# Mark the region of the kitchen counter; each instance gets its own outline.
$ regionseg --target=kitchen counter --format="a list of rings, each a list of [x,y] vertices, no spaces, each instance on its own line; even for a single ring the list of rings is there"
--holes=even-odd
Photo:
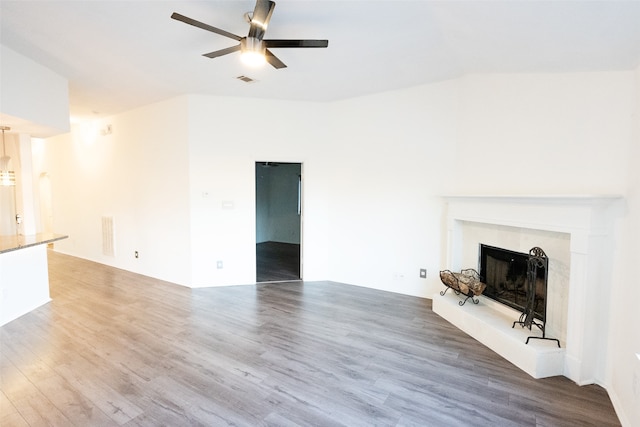
[[[0,326],[5,324],[37,308],[50,302],[48,266],[47,255],[47,244],[66,238],[69,236],[51,233],[41,233],[36,235],[22,236],[0,236]]]
[[[0,236],[0,254],[38,245],[50,243],[67,238],[68,236],[59,234],[49,233],[38,233],[38,234],[26,236],[19,235],[5,236]]]

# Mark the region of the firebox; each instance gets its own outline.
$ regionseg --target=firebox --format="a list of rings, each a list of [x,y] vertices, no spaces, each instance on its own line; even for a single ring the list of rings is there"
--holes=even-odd
[[[496,247],[480,244],[479,253],[479,272],[486,285],[483,295],[515,309],[521,312],[525,311],[529,299],[527,281],[529,254],[518,252]],[[536,282],[533,288],[536,296],[531,296],[534,302],[533,307],[533,316],[544,322],[545,318],[547,279],[547,268],[541,268],[536,271]]]

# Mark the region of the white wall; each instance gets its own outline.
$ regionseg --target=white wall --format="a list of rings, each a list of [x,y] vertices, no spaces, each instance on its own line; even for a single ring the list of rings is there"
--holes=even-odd
[[[612,307],[612,318],[610,324],[610,342],[608,347],[610,383],[608,391],[619,413],[624,414],[623,426],[640,426],[640,361],[636,356],[640,351],[640,329],[636,326],[638,322],[638,308],[640,304],[636,296],[639,288],[637,269],[640,264],[640,251],[637,246],[640,241],[640,170],[637,163],[640,158],[640,67],[635,70],[635,89],[630,91],[635,97],[635,104],[632,113],[632,141],[629,151],[623,156],[617,158],[619,165],[627,171],[626,188],[626,215],[618,226],[618,245],[615,249],[613,283],[611,295]]]
[[[451,158],[455,145],[456,82],[446,82],[405,91],[351,100],[333,104],[313,104],[220,98],[192,97],[190,117],[190,138],[191,152],[193,286],[255,282],[255,227],[253,165],[256,160],[272,159],[304,163],[303,279],[326,279],[414,295],[429,296],[437,289],[441,255],[442,203],[438,196],[446,191],[445,177],[449,170],[446,159]],[[428,280],[418,278],[422,266],[429,270]],[[249,121],[246,111],[259,111]],[[223,261],[223,270],[214,268],[217,261]]]
[[[68,134],[48,139],[44,145],[44,159],[37,174],[48,173],[51,178],[53,198],[54,231],[70,235],[68,239],[56,243],[56,250],[73,255],[184,285],[190,284],[190,243],[187,120],[187,97],[154,104],[97,122],[77,126]],[[113,216],[115,228],[115,257],[102,255],[102,216]],[[100,135],[110,123],[112,131],[110,135]],[[139,251],[139,259],[134,258],[134,251]]]
[[[439,196],[449,192],[448,182],[453,171],[450,166],[456,144],[457,106],[457,84],[454,80],[446,82],[339,102],[331,106],[333,135],[326,143],[326,162],[331,168],[329,180],[331,190],[329,219],[330,261],[327,277],[336,281],[414,295],[430,297],[438,288],[438,272],[443,254],[440,243],[443,236],[443,205]],[[419,278],[420,268],[427,268],[428,279]]]
[[[468,76],[460,80],[460,121],[456,160],[460,172],[454,176],[455,190],[463,193],[534,194],[580,194],[621,193],[625,190],[628,164],[619,160],[627,157],[630,140],[630,113],[633,103],[633,74],[627,72],[539,75],[515,74],[478,75]]]
[[[208,286],[256,283],[255,258],[256,229],[255,222],[255,162],[270,159],[286,162],[304,163],[305,172],[303,278],[307,280],[326,279],[327,235],[326,209],[329,196],[325,187],[331,171],[320,153],[325,150],[328,137],[326,104],[320,104],[196,96],[190,98],[189,130],[190,154],[191,235],[193,286]],[[223,261],[223,269],[216,269],[216,261]]]

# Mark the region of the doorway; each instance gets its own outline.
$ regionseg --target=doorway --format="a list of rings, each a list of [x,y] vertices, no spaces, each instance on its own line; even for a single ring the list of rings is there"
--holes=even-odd
[[[269,162],[263,161],[255,163],[256,215],[256,282],[264,282],[302,280],[301,241],[302,191],[302,163]]]

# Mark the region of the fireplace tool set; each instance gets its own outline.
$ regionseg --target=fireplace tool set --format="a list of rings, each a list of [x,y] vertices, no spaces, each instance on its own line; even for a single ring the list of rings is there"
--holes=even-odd
[[[542,317],[542,322],[537,321],[534,315],[536,307],[536,296],[538,291],[538,287],[544,287],[543,291],[545,296],[547,284],[546,280],[542,281],[538,280],[538,269],[545,269],[545,275],[548,268],[548,259],[544,251],[538,247],[533,247],[529,252],[527,275],[527,279],[526,283],[527,287],[527,302],[524,310],[520,316],[518,321],[514,322],[512,328],[518,323],[521,327],[527,327],[530,331],[534,325],[542,331],[542,337],[533,336],[527,337],[526,344],[528,344],[530,339],[539,339],[555,341],[560,349],[560,343],[559,339],[546,337],[545,325],[546,321],[546,300],[543,308]]]

